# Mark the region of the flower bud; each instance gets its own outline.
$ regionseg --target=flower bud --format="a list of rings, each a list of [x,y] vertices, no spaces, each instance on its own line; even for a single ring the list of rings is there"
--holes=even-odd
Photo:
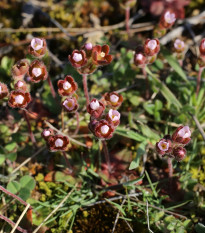
[[[122,103],[123,99],[122,95],[119,94],[115,92],[109,92],[111,93],[106,93],[104,97],[106,102],[107,102],[107,104],[114,108],[118,108]]]
[[[103,113],[105,108],[104,104],[100,101],[99,101],[96,99],[92,99],[88,106],[87,107],[87,111],[92,117],[97,118],[101,117],[101,116]]]
[[[46,130],[45,128],[41,134],[41,135],[46,141],[50,138],[49,137],[54,135],[54,131],[52,129],[48,128],[46,128]]]
[[[205,56],[205,38],[201,40],[203,41],[200,42],[199,51],[200,49],[200,54],[203,56]]]
[[[14,85],[14,89],[17,90],[21,90],[26,92],[27,90],[27,86],[25,82],[20,80],[18,80]]]
[[[182,53],[184,51],[185,47],[185,46],[184,42],[179,39],[176,39],[174,43],[174,48],[177,53]]]
[[[63,96],[67,96],[71,95],[77,90],[78,86],[77,84],[72,77],[67,75],[64,80],[59,80],[57,84],[58,86],[58,91],[59,95]]]
[[[62,106],[65,110],[66,111],[70,113],[72,113],[76,111],[77,111],[78,107],[78,105],[77,101],[75,97],[70,97],[66,98],[62,103]]]
[[[0,82],[0,99],[2,99],[8,96],[9,92],[6,84]]]
[[[102,45],[104,46],[97,45],[95,46],[94,47],[92,51],[92,55],[93,63],[99,66],[107,65],[110,64],[113,58],[112,55],[110,55],[108,54],[110,49],[108,45]]]
[[[34,37],[31,41],[31,43],[28,49],[29,54],[33,55],[34,57],[41,58],[45,55],[47,46],[46,43],[45,39],[35,38]]]
[[[110,109],[107,115],[106,116],[107,121],[111,123],[116,127],[119,125],[120,121],[120,113],[116,110]]]
[[[156,143],[156,149],[158,153],[158,154],[163,155],[170,153],[172,150],[172,143],[170,139],[165,137],[166,138],[161,139],[160,141]]]
[[[74,50],[71,55],[68,56],[68,58],[70,62],[73,67],[78,69],[86,65],[87,61],[86,54],[84,50]]]
[[[134,58],[134,63],[136,66],[143,67],[147,64],[147,58],[144,53],[144,49],[143,46],[138,46],[135,51]]]
[[[30,103],[31,99],[30,93],[22,91],[23,90],[18,90],[14,91],[11,91],[9,96],[8,105],[13,108],[26,108],[26,106]]]
[[[144,48],[144,52],[146,56],[152,56],[157,54],[160,50],[160,44],[158,39],[148,39],[145,41]]]
[[[39,60],[34,60],[30,65],[29,67],[28,74],[30,78],[31,83],[32,82],[37,83],[41,81],[46,80],[48,76],[47,69],[43,62]]]
[[[97,122],[94,127],[94,135],[99,139],[109,139],[113,136],[114,128],[113,124],[111,124],[107,121],[105,120],[101,120]]]
[[[191,139],[191,132],[188,126],[182,126],[178,127],[176,131],[173,133],[172,138],[173,141],[176,142],[183,144],[185,144],[185,145],[189,143]]]
[[[68,150],[69,140],[67,136],[60,135],[56,135],[54,136],[50,136],[48,140],[48,143],[49,149],[51,152],[60,151],[64,151]]]
[[[174,11],[170,9],[168,10],[166,10],[162,15],[160,19],[160,23],[159,24],[161,28],[167,28],[165,29],[169,28],[175,23],[176,19],[176,15]]]
[[[174,155],[176,160],[179,162],[183,160],[186,156],[186,152],[185,148],[184,148],[180,146],[179,147],[175,147],[173,150],[173,155]]]
[[[11,74],[12,72],[12,77],[16,80],[22,80],[27,72],[28,72],[29,67],[29,63],[27,59],[23,59],[19,61],[12,67]]]

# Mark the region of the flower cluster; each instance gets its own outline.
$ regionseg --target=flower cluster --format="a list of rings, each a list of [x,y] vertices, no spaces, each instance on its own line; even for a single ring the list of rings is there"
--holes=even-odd
[[[173,134],[172,136],[168,135],[165,135],[163,139],[156,143],[156,149],[159,155],[163,156],[167,155],[172,158],[174,158],[178,161],[182,161],[185,157],[186,155],[186,151],[184,147],[185,146],[190,142],[191,138],[191,132],[188,126],[181,126],[177,128],[177,129]]]
[[[64,136],[59,134],[55,134],[53,130],[49,128],[45,128],[41,134],[43,138],[44,138],[47,143],[47,145],[49,149],[51,152],[62,151],[67,151],[68,149],[69,144],[69,140],[67,136]]]
[[[90,74],[94,72],[99,66],[107,65],[111,63],[112,59],[112,55],[108,54],[110,49],[108,45],[102,45],[104,46],[97,45],[93,46],[91,43],[87,43],[80,49],[82,50],[74,50],[71,55],[68,56],[68,58],[72,66],[81,74]]]
[[[65,97],[66,97],[62,102],[62,106],[66,112],[72,113],[77,111],[78,107],[77,97],[78,99],[78,97],[76,93],[75,93],[78,88],[78,86],[76,82],[74,81],[73,77],[67,75],[64,80],[59,80],[57,84],[58,86],[58,92],[60,96]]]
[[[120,113],[116,110],[121,104],[123,100],[122,96],[115,92],[110,92],[112,93],[106,93],[104,96],[104,100],[102,101],[95,99],[95,98],[91,100],[91,101],[87,107],[87,111],[91,116],[89,126],[89,128],[94,135],[99,139],[109,139],[112,137],[115,130],[118,125],[119,125],[120,121]],[[106,115],[105,113],[104,115],[105,109],[105,105],[109,106],[109,110]]]
[[[148,64],[150,64],[154,62],[155,61],[160,50],[160,44],[158,39],[147,39],[145,42],[144,46],[138,46],[135,51],[134,58],[134,62],[136,66],[143,67]]]
[[[155,37],[161,37],[166,34],[167,30],[168,29],[172,27],[176,20],[176,15],[175,11],[171,9],[168,9],[164,11],[161,16],[159,24],[155,27],[154,32],[153,32]]]

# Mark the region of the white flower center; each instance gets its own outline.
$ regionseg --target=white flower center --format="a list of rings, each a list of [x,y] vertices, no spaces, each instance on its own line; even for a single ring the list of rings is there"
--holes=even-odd
[[[163,151],[167,151],[169,148],[169,143],[168,142],[160,141],[158,144],[159,149]]]
[[[143,55],[141,54],[137,54],[136,59],[141,61],[143,59]]]
[[[90,107],[91,109],[96,110],[100,107],[100,105],[98,101],[96,100],[92,101],[91,100]]]
[[[63,104],[68,110],[73,110],[74,106],[75,106],[74,101],[73,99],[66,99]]]
[[[45,137],[47,137],[51,134],[49,130],[44,130],[43,134],[44,134]]]
[[[183,49],[184,47],[184,42],[178,39],[176,39],[174,45],[175,48],[178,49]]]
[[[120,118],[120,113],[116,110],[114,110],[110,109],[108,113],[108,114],[110,118],[113,122],[118,121]]]
[[[32,74],[36,77],[40,76],[42,73],[42,72],[41,68],[33,68],[32,70]]]
[[[82,55],[79,53],[74,53],[73,58],[74,61],[76,62],[80,62],[82,59]]]
[[[0,85],[0,95],[2,92],[2,87]]]
[[[165,21],[169,24],[170,24],[174,23],[176,19],[175,14],[176,13],[171,13],[168,11],[167,11],[164,16]]]
[[[71,84],[67,81],[63,83],[63,89],[66,90],[70,89],[71,85]]]
[[[43,40],[42,40],[38,38],[35,38],[31,40],[31,47],[35,50],[37,51],[43,48]]]
[[[118,96],[113,94],[113,95],[110,96],[110,101],[114,103],[117,103],[119,99],[119,97]]]
[[[17,95],[15,98],[15,102],[18,104],[22,104],[24,100],[24,97],[21,95]]]
[[[105,53],[103,52],[102,51],[100,55],[102,56],[100,57],[105,57]]]
[[[109,130],[109,127],[107,125],[103,125],[102,127],[101,125],[101,133],[103,134],[107,134]]]
[[[191,136],[191,132],[188,126],[184,126],[180,131],[179,129],[178,135],[183,138],[189,138]]]
[[[202,44],[202,48],[205,49],[205,40]]]
[[[18,87],[21,87],[25,84],[21,81],[18,81],[17,84]]]
[[[55,142],[55,146],[58,147],[62,147],[63,145],[63,140],[58,138]]]
[[[150,40],[147,45],[149,49],[153,50],[157,47],[157,43],[156,40]]]
[[[93,46],[92,47],[92,43],[87,43],[86,42],[85,47],[87,50],[91,50]]]

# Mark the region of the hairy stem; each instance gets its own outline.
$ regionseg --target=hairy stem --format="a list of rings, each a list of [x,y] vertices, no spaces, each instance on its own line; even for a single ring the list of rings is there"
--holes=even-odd
[[[199,91],[200,89],[201,77],[204,67],[200,67],[199,70],[197,78],[197,82],[196,95],[198,96]]]
[[[111,168],[110,157],[108,149],[107,144],[105,140],[102,140],[102,142],[105,158],[108,166],[108,170],[110,174],[111,172]]]
[[[76,110],[75,114],[76,116],[76,121],[77,123],[76,128],[73,134],[74,135],[76,135],[78,133],[79,129],[79,123],[80,125],[79,118],[79,114]]]
[[[37,147],[36,141],[33,133],[31,127],[30,122],[28,118],[27,113],[24,109],[23,111],[24,117],[27,123],[29,134],[32,142],[35,147]]]
[[[66,164],[70,171],[73,171],[72,167],[69,161],[65,152],[63,150],[63,154]]]
[[[150,86],[149,81],[146,70],[146,67],[143,67],[142,70],[143,74],[145,78],[146,87],[145,96],[146,99],[149,99],[150,93]]]
[[[54,99],[56,98],[56,94],[52,83],[49,75],[47,79],[47,80],[50,87],[51,93]]]
[[[8,195],[22,203],[23,205],[27,206],[28,204],[23,200],[19,197],[9,191],[0,185],[0,190]],[[29,207],[29,209],[32,209],[32,207]]]
[[[83,84],[84,92],[86,99],[86,105],[88,105],[90,103],[88,90],[87,83],[87,75],[85,74],[81,75],[83,76]]]
[[[61,115],[61,123],[62,133],[64,130],[64,108],[62,106]]]
[[[128,34],[129,36],[129,25],[130,13],[130,9],[128,6],[125,10],[125,19],[126,27],[126,31]]]
[[[0,214],[0,219],[4,220],[5,221],[13,227],[15,226],[15,223],[13,221],[6,217]],[[21,232],[23,233],[27,233],[28,231],[18,226],[16,229]]]
[[[173,171],[172,158],[168,158],[168,162],[167,160],[168,164],[169,174],[169,180],[170,186],[169,189],[170,187],[170,192],[172,192],[172,183]]]

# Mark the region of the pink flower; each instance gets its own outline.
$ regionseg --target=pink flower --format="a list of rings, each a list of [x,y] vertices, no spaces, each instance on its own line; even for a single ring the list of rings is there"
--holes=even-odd
[[[11,92],[9,96],[8,105],[13,108],[24,108],[30,103],[31,99],[30,93],[22,91],[23,90],[18,90],[14,91],[11,91]]]
[[[160,44],[158,39],[148,39],[145,41],[144,48],[144,52],[146,56],[152,56],[156,54],[160,51]]]
[[[176,160],[179,162],[183,160],[186,156],[186,150],[182,147],[180,146],[173,149],[173,155],[174,155]]]
[[[116,110],[110,109],[107,115],[106,116],[107,121],[111,123],[116,127],[119,125],[120,121],[120,113]]]
[[[92,99],[88,106],[87,107],[87,111],[92,117],[97,118],[101,117],[101,116],[103,113],[105,108],[104,104],[100,101],[99,101],[96,99]]]
[[[50,138],[49,137],[54,135],[54,131],[52,129],[48,128],[46,128],[46,130],[45,128],[41,134],[41,135],[46,141]]]
[[[71,55],[68,56],[68,58],[72,66],[78,69],[86,65],[87,61],[86,54],[84,50],[74,50]]]
[[[28,76],[29,76],[31,81],[35,83],[38,83],[39,82],[47,79],[48,75],[47,69],[43,62],[39,60],[35,60],[30,64],[28,72]]]
[[[172,138],[173,141],[176,142],[183,144],[188,144],[190,142],[191,138],[191,132],[188,126],[181,126],[179,127],[178,127],[176,131],[173,133]]]
[[[168,138],[164,138],[162,139],[158,142],[156,144],[156,148],[157,152],[161,155],[164,155],[170,153],[172,151],[172,147],[171,147],[172,145],[171,140]]]
[[[59,95],[63,96],[67,96],[71,95],[77,90],[78,86],[77,84],[71,76],[67,75],[64,80],[59,80],[57,84],[58,86],[58,91]]]
[[[31,41],[30,45],[28,49],[28,52],[35,57],[40,58],[41,58],[45,55],[47,46],[46,43],[45,39],[35,38],[34,37]]]
[[[108,45],[102,45],[104,46],[97,45],[95,46],[94,47],[92,51],[92,55],[93,63],[100,66],[105,65],[106,65],[110,64],[113,58],[112,55],[108,54],[110,49]]]
[[[122,103],[123,99],[122,95],[119,94],[115,92],[111,92],[109,93],[105,93],[105,97],[104,95],[105,100],[107,103],[109,105],[114,108],[115,108],[119,107]]]
[[[144,67],[147,63],[147,58],[144,53],[144,49],[143,46],[138,46],[135,51],[134,58],[134,62],[136,66]]]
[[[94,134],[97,138],[102,139],[109,139],[113,136],[114,128],[113,124],[110,124],[108,121],[104,120],[99,120],[101,121],[97,121],[94,126]]]
[[[167,29],[171,27],[174,23],[176,20],[176,15],[174,11],[170,9],[165,11],[164,12],[161,17],[160,20],[160,24],[159,24],[161,28],[165,28]]]
[[[14,85],[15,90],[21,90],[26,92],[28,88],[27,87],[26,83],[24,81],[18,80]]]
[[[48,143],[49,149],[51,152],[60,151],[64,151],[68,150],[69,141],[68,137],[61,135],[57,135],[53,136],[50,136],[48,140]]]
[[[66,98],[62,103],[62,106],[65,110],[66,111],[70,113],[72,113],[76,111],[77,111],[78,107],[78,105],[77,101],[75,97],[70,97]]]
[[[174,43],[174,47],[176,52],[179,53],[183,52],[185,48],[185,46],[184,42],[179,39],[176,39]]]
[[[200,52],[201,55],[204,56],[205,56],[205,38],[201,40],[199,48]]]
[[[27,72],[28,72],[29,67],[29,63],[27,59],[23,59],[19,61],[12,67],[12,68],[11,72],[14,79],[17,80],[22,80]]]

